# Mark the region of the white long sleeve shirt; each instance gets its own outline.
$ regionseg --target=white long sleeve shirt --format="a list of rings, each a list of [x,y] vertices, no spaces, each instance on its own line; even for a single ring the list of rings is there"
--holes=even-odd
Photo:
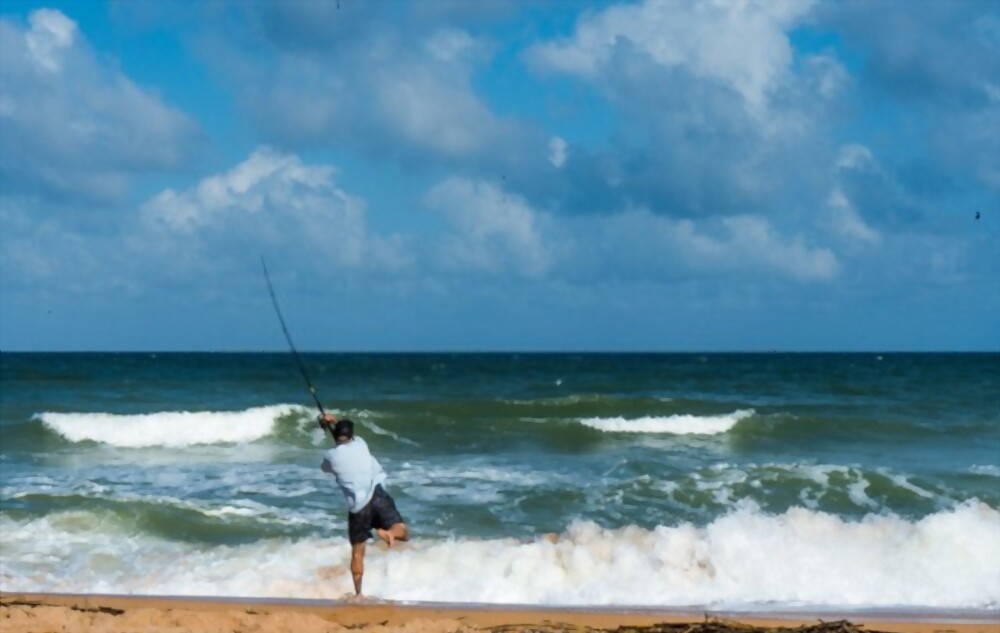
[[[325,472],[333,474],[343,493],[350,513],[358,513],[371,500],[377,485],[385,482],[387,476],[378,461],[372,456],[366,442],[356,435],[353,439],[343,444],[338,445],[326,452],[321,468]]]

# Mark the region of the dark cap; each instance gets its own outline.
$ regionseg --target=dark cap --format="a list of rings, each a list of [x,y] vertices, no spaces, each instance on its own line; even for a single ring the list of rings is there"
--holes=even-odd
[[[354,435],[354,423],[349,419],[339,419],[334,426],[333,434],[334,438],[338,439],[341,438],[352,439]]]

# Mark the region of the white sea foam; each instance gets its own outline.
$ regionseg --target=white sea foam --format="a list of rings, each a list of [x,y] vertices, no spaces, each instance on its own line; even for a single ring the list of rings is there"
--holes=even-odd
[[[365,427],[374,433],[378,435],[390,437],[398,442],[419,448],[420,445],[416,442],[401,436],[391,431],[384,429],[376,424],[372,420],[368,420],[363,423]]]
[[[710,492],[719,504],[727,506],[732,500],[745,497],[745,489],[768,490],[787,485],[799,487],[798,498],[803,506],[816,510],[825,496],[834,492],[846,494],[848,499],[860,509],[870,511],[880,508],[885,493],[872,492],[872,473],[888,479],[894,487],[935,503],[939,507],[946,507],[967,497],[949,495],[955,491],[927,489],[912,483],[913,475],[882,467],[867,472],[859,466],[805,463],[786,463],[742,464],[719,462],[702,470],[676,475],[674,481],[660,481],[655,484],[656,488],[683,505],[677,498],[678,493],[691,491]]]
[[[676,415],[660,417],[650,416],[633,419],[627,419],[622,417],[608,418],[584,418],[579,421],[584,425],[604,432],[691,435],[715,435],[727,432],[742,420],[749,418],[754,414],[754,410],[738,410],[733,413],[715,416]]]
[[[918,496],[928,499],[933,499],[937,496],[933,493],[912,483],[907,476],[890,472],[885,468],[878,468],[877,472],[891,480],[895,486],[908,491]]]
[[[558,475],[533,470],[504,468],[479,460],[472,459],[453,465],[445,465],[432,462],[402,462],[391,467],[390,485],[399,484],[409,496],[424,501],[435,501],[448,499],[468,504],[483,505],[502,502],[504,491],[532,489],[545,484],[559,483],[560,479]]]
[[[982,475],[991,475],[996,477],[1000,477],[1000,467],[990,464],[986,465],[974,465],[969,468],[970,473]]]
[[[932,608],[998,608],[1000,597],[1000,512],[975,500],[912,522],[895,516],[871,515],[857,522],[827,514],[797,507],[777,516],[764,513],[749,503],[703,527],[687,524],[646,529],[631,527],[609,530],[587,521],[574,522],[563,535],[526,541],[461,539],[427,541],[418,539],[391,552],[372,547],[366,560],[365,588],[370,595],[387,599],[456,602],[598,605],[693,605],[732,606],[763,611],[803,605],[830,605]],[[20,522],[0,514],[4,556],[0,558],[0,591],[35,591],[336,598],[350,591],[349,549],[343,537],[266,540],[244,545],[214,548],[115,531],[79,512]]]
[[[275,432],[278,418],[305,409],[296,405],[276,405],[237,411],[162,412],[134,415],[121,415],[106,413],[43,413],[33,416],[50,429],[71,442],[93,441],[124,448],[161,447],[182,447],[206,444],[252,442]]]

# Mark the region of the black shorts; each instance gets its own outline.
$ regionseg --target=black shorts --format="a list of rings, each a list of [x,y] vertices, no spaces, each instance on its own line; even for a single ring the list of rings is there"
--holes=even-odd
[[[348,530],[349,540],[352,545],[365,542],[372,537],[371,528],[388,530],[392,525],[405,522],[396,507],[393,498],[385,492],[381,485],[377,485],[371,500],[358,513],[349,513],[348,522]]]

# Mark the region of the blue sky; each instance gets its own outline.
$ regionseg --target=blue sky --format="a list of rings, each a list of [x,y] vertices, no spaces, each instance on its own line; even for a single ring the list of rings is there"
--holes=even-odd
[[[1000,334],[1000,5],[988,1],[752,2],[373,1],[49,2],[3,0],[0,28],[0,350],[280,350],[284,344],[264,285],[259,258],[265,255],[287,320],[302,350],[468,350],[721,351],[998,350]]]

